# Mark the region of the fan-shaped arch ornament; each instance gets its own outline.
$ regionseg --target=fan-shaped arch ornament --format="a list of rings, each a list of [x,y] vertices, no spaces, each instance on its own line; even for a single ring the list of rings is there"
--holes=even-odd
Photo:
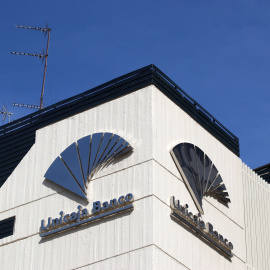
[[[96,172],[121,155],[130,151],[133,149],[128,142],[116,134],[108,133],[96,133],[82,138],[72,144],[68,147],[56,158],[47,171],[44,176],[47,179],[61,186],[87,200],[87,187],[89,182]]]
[[[173,148],[170,152],[175,163],[186,184],[199,211],[203,214],[202,201],[203,196],[209,195],[221,201],[226,204],[230,202],[229,196],[226,190],[225,185],[217,169],[213,163],[210,159],[201,149],[194,145],[189,143],[180,143]]]

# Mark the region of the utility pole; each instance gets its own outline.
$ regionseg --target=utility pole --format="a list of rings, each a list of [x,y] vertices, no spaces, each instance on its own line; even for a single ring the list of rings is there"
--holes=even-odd
[[[40,111],[43,107],[43,98],[45,86],[45,81],[47,65],[48,54],[50,37],[51,28],[50,28],[46,25],[47,26],[43,28],[26,26],[15,25],[15,27],[19,28],[36,30],[41,31],[43,32],[46,37],[47,35],[47,44],[46,53],[41,54],[37,54],[18,52],[11,52],[11,54],[24,55],[30,56],[34,56],[39,58],[43,61],[45,60],[43,77],[42,88],[40,100],[40,104],[38,108]],[[18,103],[14,103],[13,106],[17,106],[21,107],[32,108],[36,109],[36,105],[26,105]]]

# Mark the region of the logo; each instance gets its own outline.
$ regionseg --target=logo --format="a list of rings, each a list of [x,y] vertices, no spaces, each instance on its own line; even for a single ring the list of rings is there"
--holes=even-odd
[[[213,163],[210,159],[201,149],[194,145],[189,143],[180,143],[173,148],[170,152],[175,163],[180,173],[183,178],[186,185],[200,213],[203,214],[202,200],[204,196],[210,196],[227,205],[230,201],[228,193],[226,191],[226,187],[223,182],[222,178],[217,169]]]
[[[175,163],[199,211],[199,214],[194,214],[190,211],[187,204],[181,205],[179,200],[177,200],[172,195],[170,199],[171,217],[177,221],[180,222],[198,234],[202,238],[213,245],[216,248],[231,258],[232,254],[233,244],[224,237],[219,232],[215,231],[213,225],[208,222],[205,223],[201,216],[203,213],[202,200],[204,196],[210,196],[227,205],[230,201],[225,185],[216,167],[210,159],[201,149],[194,145],[189,143],[180,143],[173,148],[170,152]]]
[[[118,135],[110,133],[96,133],[82,138],[72,144],[68,147],[56,158],[47,171],[44,176],[47,179],[82,197],[82,198],[87,199],[87,189],[89,182],[97,172],[112,162],[121,155],[133,150],[129,143]]]

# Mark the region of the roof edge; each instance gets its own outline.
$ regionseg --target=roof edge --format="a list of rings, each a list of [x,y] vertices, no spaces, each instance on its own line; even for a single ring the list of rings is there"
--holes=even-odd
[[[231,151],[238,156],[240,155],[239,144],[239,139],[199,104],[186,93],[159,69],[152,64],[124,75],[82,93],[59,102],[0,127],[0,185],[5,181],[34,143],[36,130],[62,120],[71,116],[128,94],[138,90],[149,85],[154,85],[176,104],[182,109]]]

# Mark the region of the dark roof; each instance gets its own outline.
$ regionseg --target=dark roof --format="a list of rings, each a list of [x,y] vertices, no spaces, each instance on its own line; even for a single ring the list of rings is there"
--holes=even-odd
[[[264,165],[254,169],[254,171],[268,183],[270,183],[270,163],[265,165]]]
[[[240,155],[239,148],[239,141],[237,137],[227,129],[200,105],[190,97],[176,84],[154,65],[150,65],[122,76],[80,94],[62,101],[0,127],[0,188],[6,180],[35,142],[35,134],[36,130],[104,103],[120,97],[152,84],[156,86],[161,91],[176,104],[192,117],[196,121],[229,149],[238,156]]]

